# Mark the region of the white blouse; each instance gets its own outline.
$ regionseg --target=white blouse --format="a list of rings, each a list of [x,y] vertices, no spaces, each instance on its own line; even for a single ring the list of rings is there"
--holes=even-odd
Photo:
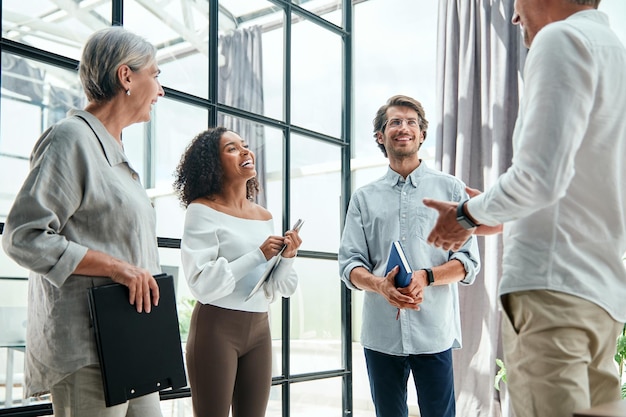
[[[245,300],[264,272],[268,262],[260,249],[261,244],[274,232],[273,220],[254,220],[235,217],[221,212],[199,203],[192,203],[187,208],[181,247],[182,266],[192,295],[200,302],[230,309],[254,312],[263,312],[268,311],[269,304],[280,296],[287,297],[293,294],[297,286],[297,276],[293,268],[295,258],[283,258],[264,287],[264,291],[258,291],[247,302]]]

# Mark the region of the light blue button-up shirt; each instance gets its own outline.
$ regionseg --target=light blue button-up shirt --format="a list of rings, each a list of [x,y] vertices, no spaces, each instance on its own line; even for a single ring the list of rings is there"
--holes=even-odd
[[[339,252],[339,265],[341,278],[350,290],[359,290],[350,282],[350,272],[357,267],[363,267],[377,276],[384,276],[392,241],[400,240],[413,270],[441,265],[456,258],[463,264],[466,274],[461,283],[471,284],[480,268],[478,248],[475,236],[471,237],[458,252],[445,251],[428,244],[426,240],[437,219],[437,212],[423,205],[422,199],[429,198],[446,201],[461,201],[467,198],[464,184],[455,177],[431,169],[423,162],[405,179],[390,168],[385,176],[355,191],[350,201]],[[361,341],[365,348],[388,354],[400,355],[436,353],[462,346],[458,292],[458,284],[454,284],[424,288],[424,300],[419,311],[404,309],[396,321],[397,308],[389,304],[384,297],[377,293],[368,291],[364,295],[363,318]]]

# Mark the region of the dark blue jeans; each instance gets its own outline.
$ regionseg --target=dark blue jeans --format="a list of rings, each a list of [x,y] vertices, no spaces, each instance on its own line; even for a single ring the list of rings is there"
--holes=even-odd
[[[407,394],[408,373],[412,372],[416,388],[421,417],[455,417],[455,400],[451,348],[441,353],[404,356],[396,356],[385,354],[364,348],[372,398],[375,406],[377,417],[408,417]]]

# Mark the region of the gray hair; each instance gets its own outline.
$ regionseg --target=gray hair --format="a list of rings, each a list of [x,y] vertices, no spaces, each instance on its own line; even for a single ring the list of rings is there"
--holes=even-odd
[[[156,47],[139,36],[134,34],[119,26],[113,26],[96,32],[89,37],[83,49],[82,57],[79,66],[79,76],[87,98],[91,102],[105,102],[111,100],[122,88],[117,76],[117,71],[120,66],[125,64],[129,66],[132,71],[137,71],[142,69],[156,61]]]
[[[592,6],[597,9],[601,0],[568,0],[572,3],[580,5],[587,5]]]

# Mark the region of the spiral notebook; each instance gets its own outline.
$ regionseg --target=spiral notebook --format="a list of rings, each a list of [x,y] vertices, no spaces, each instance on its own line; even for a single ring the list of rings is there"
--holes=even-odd
[[[130,399],[169,388],[181,388],[187,384],[182,352],[173,279],[172,275],[163,274],[154,276],[159,286],[160,298],[158,306],[153,306],[150,313],[138,313],[135,307],[129,303],[128,288],[119,284],[110,284],[88,288],[88,294],[90,315],[95,334],[102,373],[106,407],[123,403]]]

